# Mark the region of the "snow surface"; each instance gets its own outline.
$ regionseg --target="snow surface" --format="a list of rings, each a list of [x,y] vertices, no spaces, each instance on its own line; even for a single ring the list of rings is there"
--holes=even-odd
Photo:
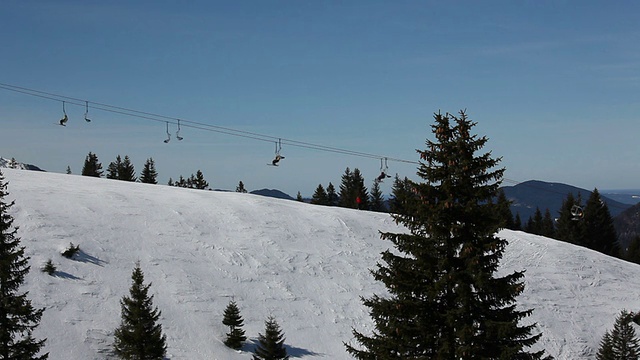
[[[289,354],[295,359],[350,359],[342,343],[351,341],[351,327],[369,334],[373,324],[359,297],[386,291],[369,273],[390,243],[380,240],[378,231],[404,231],[386,214],[320,206],[247,194],[196,190],[52,173],[4,169],[11,199],[17,201],[11,211],[32,267],[23,288],[36,306],[46,308],[35,336],[48,338],[46,347],[51,359],[107,359],[120,317],[120,299],[129,292],[134,264],[139,261],[161,314],[161,322],[168,341],[168,359],[249,359],[268,315],[274,315],[285,333]],[[611,328],[620,309],[640,310],[640,267],[580,247],[521,232],[503,231],[498,234],[509,241],[500,272],[526,269],[526,287],[518,306],[535,310],[526,322],[536,322],[543,336],[534,349],[544,348],[557,359],[593,359],[603,333]],[[232,351],[222,344],[227,328],[221,323],[223,311],[232,298],[238,302],[249,340],[243,351]],[[72,261],[59,254],[71,242],[80,246],[81,253]],[[48,258],[59,268],[55,277],[38,270]]]

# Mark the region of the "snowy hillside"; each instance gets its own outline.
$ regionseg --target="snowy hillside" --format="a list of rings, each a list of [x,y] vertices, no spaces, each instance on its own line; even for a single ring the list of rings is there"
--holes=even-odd
[[[274,315],[285,333],[288,350],[294,359],[349,359],[342,342],[351,340],[351,327],[368,333],[373,323],[358,297],[385,292],[381,284],[374,282],[368,271],[380,259],[379,253],[390,246],[378,238],[378,230],[399,230],[388,215],[313,205],[246,194],[196,190],[107,180],[80,176],[4,169],[11,198],[17,200],[12,212],[32,266],[25,287],[36,306],[47,308],[35,336],[48,338],[46,347],[51,359],[106,359],[120,318],[120,299],[129,292],[131,270],[139,260],[147,282],[151,281],[155,304],[162,312],[161,322],[168,341],[168,359],[249,359],[259,331],[263,332],[266,316]],[[529,320],[537,322],[544,336],[538,346],[559,359],[593,359],[601,337],[612,325],[620,309],[640,310],[640,267],[581,248],[521,232],[504,231],[499,234],[509,240],[502,271],[526,270],[526,292],[519,298],[521,307],[536,309]],[[226,329],[222,324],[222,312],[232,297],[238,302],[250,342],[241,353],[227,349],[222,343]],[[74,260],[65,259],[58,253],[71,242],[80,246],[81,254]],[[59,267],[55,278],[38,270],[49,257]]]

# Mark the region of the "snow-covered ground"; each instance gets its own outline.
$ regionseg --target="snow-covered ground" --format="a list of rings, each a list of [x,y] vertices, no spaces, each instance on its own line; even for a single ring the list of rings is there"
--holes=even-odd
[[[373,325],[359,297],[384,292],[384,287],[372,279],[368,269],[373,268],[390,244],[379,239],[378,231],[402,231],[388,215],[274,199],[255,195],[197,190],[124,182],[71,175],[4,169],[10,195],[17,202],[11,210],[32,267],[24,286],[35,306],[47,308],[35,336],[48,338],[46,347],[51,359],[108,359],[114,331],[120,320],[120,298],[128,294],[134,263],[139,261],[161,315],[161,322],[167,338],[168,359],[250,359],[258,333],[263,333],[266,316],[274,315],[284,331],[289,352],[293,359],[350,359],[342,343],[350,341],[352,327],[367,333]],[[557,359],[593,359],[603,333],[610,329],[620,309],[640,310],[640,267],[580,247],[520,232],[502,231],[499,235],[509,240],[501,271],[526,270],[526,290],[519,300],[520,307],[536,309],[528,321],[536,321],[543,336],[536,349],[543,348]],[[250,340],[241,353],[228,349],[222,343],[227,328],[221,323],[223,311],[232,298],[238,302]],[[61,256],[59,252],[71,243],[79,245],[82,253],[72,261]],[[50,276],[38,270],[48,258],[58,267],[57,276]]]

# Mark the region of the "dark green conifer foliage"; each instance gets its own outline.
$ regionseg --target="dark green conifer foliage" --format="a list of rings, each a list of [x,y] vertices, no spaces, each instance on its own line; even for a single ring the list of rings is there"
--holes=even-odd
[[[617,239],[618,237],[607,205],[600,196],[598,190],[594,189],[586,203],[584,210],[584,219],[586,230],[585,235],[584,246],[608,255],[620,257],[620,248]]]
[[[502,220],[502,224],[501,227],[506,229],[515,230],[514,218],[510,208],[511,202],[507,198],[502,188],[498,192],[497,204],[499,208],[500,216]]]
[[[626,251],[625,258],[628,261],[638,264],[640,264],[640,236],[636,236],[631,242],[628,247]]]
[[[154,160],[152,158],[148,158],[145,163],[142,171],[140,177],[140,182],[143,183],[153,184],[157,184],[157,177],[158,175],[155,166]]]
[[[144,286],[144,275],[137,262],[132,275],[132,284],[129,297],[125,296],[121,299],[121,324],[115,331],[114,351],[121,359],[134,360],[162,360],[166,353],[166,337],[162,333],[162,327],[158,322],[161,312],[154,308],[152,303],[153,297],[148,294],[151,283]]]
[[[487,137],[478,137],[470,132],[474,124],[462,111],[459,116],[436,114],[433,129],[437,141],[427,140],[426,150],[419,150],[421,161],[417,173],[425,182],[411,184],[416,196],[410,198],[408,209],[392,217],[407,228],[410,233],[382,233],[382,238],[392,242],[396,250],[383,252],[382,260],[372,272],[376,280],[385,284],[389,294],[382,296],[375,295],[363,301],[374,321],[375,330],[368,336],[353,330],[358,347],[346,344],[348,352],[359,359],[540,359],[544,352],[529,353],[526,349],[538,341],[540,335],[531,335],[535,325],[519,326],[519,321],[528,316],[533,310],[516,310],[515,299],[524,289],[523,272],[514,272],[501,277],[495,276],[506,245],[506,240],[494,236],[502,221],[496,204],[490,200],[495,198],[504,169],[492,170],[499,162],[488,153],[477,155],[487,141]]]
[[[555,234],[555,227],[554,220],[551,216],[550,210],[546,207],[544,216],[542,220],[542,224],[541,235],[546,236],[544,237],[554,238]]]
[[[328,204],[330,206],[337,206],[338,204],[338,196],[334,186],[330,181],[326,189]]]
[[[241,193],[247,193],[247,190],[246,190],[243,182],[241,181],[239,181],[239,183],[237,187],[236,188],[236,192]]]
[[[635,330],[631,324],[634,314],[623,310],[618,316],[612,330],[606,332],[601,342],[600,347],[595,357],[599,360],[636,360],[640,358],[640,343],[636,335]]]
[[[298,191],[296,196],[296,200],[299,202],[304,202],[304,200],[300,192],[301,191]]]
[[[8,194],[4,175],[0,171],[0,359],[4,360],[15,359],[47,359],[49,354],[38,355],[45,343],[46,339],[37,340],[32,337],[33,330],[39,325],[44,309],[35,309],[27,297],[28,293],[20,293],[19,289],[30,269],[28,262],[30,258],[24,255],[25,247],[20,246],[20,239],[17,235],[18,228],[13,226],[13,218],[9,213],[9,209],[14,205],[14,201],[7,203],[5,198]]]
[[[321,205],[329,205],[328,195],[327,194],[322,184],[319,184],[314,193],[312,196],[310,203],[312,204]]]
[[[413,185],[410,180],[406,177],[401,180],[397,173],[394,178],[394,182],[392,186],[392,191],[389,203],[390,212],[397,214],[406,214],[409,210],[409,206],[412,201],[415,197],[415,194],[412,189]]]
[[[125,155],[124,159],[121,164],[118,170],[118,179],[124,181],[134,182],[138,179],[135,174],[135,169],[128,155]]]
[[[514,230],[520,230],[522,229],[522,225],[521,218],[519,213],[516,213],[516,215],[514,219]]]
[[[290,359],[284,346],[285,339],[279,325],[273,316],[270,316],[265,323],[265,330],[264,334],[259,334],[259,343],[255,350],[253,357],[253,360],[281,360]]]
[[[356,204],[355,199],[355,195],[353,195],[353,190],[354,189],[352,172],[348,166],[341,178],[341,183],[339,189],[339,201],[338,203],[340,207],[356,208]]]
[[[382,212],[386,211],[383,195],[381,191],[380,186],[378,181],[374,180],[373,184],[371,188],[369,205],[370,203],[370,210],[377,212]]]
[[[101,177],[103,172],[102,169],[102,165],[99,161],[97,155],[90,152],[85,159],[81,174],[84,176]]]
[[[122,167],[122,160],[120,156],[121,155],[117,155],[116,160],[108,164],[106,178],[109,179],[119,179],[119,172]]]
[[[525,229],[526,232],[537,235],[542,235],[543,219],[542,213],[538,207],[536,207],[536,210],[533,217],[530,218]]]
[[[241,349],[243,344],[246,340],[245,331],[242,329],[243,325],[243,320],[240,314],[240,311],[235,301],[232,300],[225,309],[223,319],[223,324],[229,327],[229,333],[226,334],[227,338],[224,342],[226,346],[237,350]]]
[[[205,179],[203,174],[201,170],[197,170],[195,177],[192,182],[193,184],[192,188],[201,189],[207,189],[209,186],[208,182]],[[193,179],[193,174],[192,177]]]
[[[580,194],[576,199],[572,193],[569,193],[563,202],[556,224],[556,239],[578,245],[583,245],[586,230],[584,220],[583,222],[583,217],[572,215],[572,209],[575,206],[582,208],[581,199]]]
[[[66,174],[72,174],[72,172],[70,166],[67,166],[66,170]]]

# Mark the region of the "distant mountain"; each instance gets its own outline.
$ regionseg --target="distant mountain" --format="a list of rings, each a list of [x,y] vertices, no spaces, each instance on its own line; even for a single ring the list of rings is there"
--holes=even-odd
[[[17,162],[14,163],[14,159],[6,159],[2,157],[0,157],[0,168],[10,168],[26,170],[41,171],[45,171],[34,165]]]
[[[570,192],[576,197],[580,195],[584,205],[591,194],[592,191],[561,183],[553,183],[535,180],[531,180],[512,186],[506,186],[502,187],[507,198],[512,201],[511,210],[514,216],[519,213],[523,224],[531,217],[535,214],[536,208],[539,208],[543,213],[546,209],[550,210],[552,217],[556,217],[561,209],[563,201]],[[633,205],[622,203],[611,199],[600,193],[602,199],[606,202],[612,217],[615,217]]]
[[[266,189],[255,190],[250,192],[252,194],[275,198],[291,200],[295,200],[294,198],[283,192],[279,190],[273,189],[268,189],[264,188]]]

